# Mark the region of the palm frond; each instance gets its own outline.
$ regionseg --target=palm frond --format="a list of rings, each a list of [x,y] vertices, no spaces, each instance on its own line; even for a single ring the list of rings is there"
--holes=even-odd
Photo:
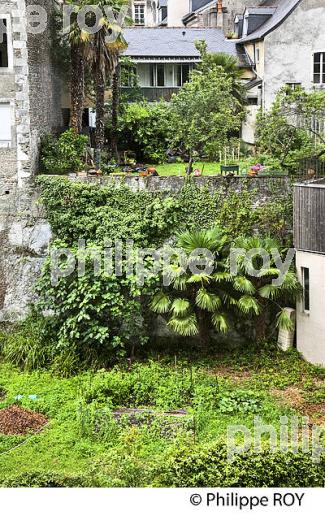
[[[224,334],[228,332],[229,328],[229,326],[228,322],[226,318],[223,314],[219,313],[214,313],[212,316],[212,321],[213,325],[216,329],[218,331]]]
[[[238,301],[237,305],[241,312],[245,314],[254,313],[255,315],[259,315],[261,311],[261,308],[256,298],[246,295],[241,297]]]
[[[293,323],[285,309],[282,309],[278,314],[276,323],[277,327],[283,329],[287,331],[291,331],[294,330],[294,323]]]
[[[171,309],[173,316],[180,317],[185,317],[188,312],[190,308],[190,303],[187,299],[177,298],[172,302]]]
[[[151,310],[154,312],[164,314],[168,312],[170,310],[171,302],[170,298],[165,294],[163,292],[159,292],[154,296],[150,305]]]
[[[205,288],[201,288],[197,293],[196,298],[196,303],[200,309],[206,310],[210,312],[213,312],[219,309],[221,305],[221,301],[220,297],[215,294],[208,292]]]
[[[198,334],[198,328],[197,319],[195,314],[192,314],[184,318],[172,317],[168,322],[168,326],[175,332],[183,336],[188,336],[186,337],[194,336]]]
[[[250,294],[251,295],[255,293],[255,288],[253,284],[250,280],[243,276],[238,276],[233,280],[233,285],[235,289],[242,293]]]

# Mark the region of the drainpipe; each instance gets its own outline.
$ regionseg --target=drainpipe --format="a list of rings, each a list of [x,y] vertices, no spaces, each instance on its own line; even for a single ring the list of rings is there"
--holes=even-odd
[[[224,28],[223,13],[223,4],[222,0],[218,0],[217,5],[217,28],[222,29]]]

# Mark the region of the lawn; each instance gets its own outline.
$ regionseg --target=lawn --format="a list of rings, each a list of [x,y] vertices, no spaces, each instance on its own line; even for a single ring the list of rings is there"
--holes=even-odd
[[[160,176],[183,176],[186,174],[187,164],[182,162],[178,162],[174,163],[165,163],[157,165],[149,165],[155,167],[157,171]],[[221,162],[212,162],[200,161],[193,164],[193,169],[197,169],[201,170],[203,176],[217,175],[221,174]],[[246,174],[250,167],[254,165],[254,159],[246,159],[239,162],[240,169],[240,173]],[[235,163],[228,162],[228,164],[238,164],[238,161],[233,162]]]
[[[250,352],[237,350],[205,358],[203,362],[193,359],[155,359],[133,365],[131,370],[122,365],[110,371],[88,372],[68,378],[60,378],[46,371],[22,372],[6,364],[0,364],[0,410],[14,404],[44,414],[49,422],[40,432],[27,435],[0,435],[0,485],[50,485],[142,486],[159,486],[174,485],[176,476],[170,476],[174,466],[173,455],[185,451],[208,450],[211,443],[224,442],[228,424],[239,424],[251,429],[256,415],[279,430],[280,416],[308,415],[311,423],[325,423],[325,372],[302,361],[296,352],[284,354],[275,348],[268,348],[261,352],[254,350]]]

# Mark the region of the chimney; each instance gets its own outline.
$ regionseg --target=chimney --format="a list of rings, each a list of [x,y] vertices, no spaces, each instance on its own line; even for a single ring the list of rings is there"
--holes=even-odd
[[[224,28],[223,17],[223,4],[222,0],[218,0],[217,5],[217,28],[222,29]]]

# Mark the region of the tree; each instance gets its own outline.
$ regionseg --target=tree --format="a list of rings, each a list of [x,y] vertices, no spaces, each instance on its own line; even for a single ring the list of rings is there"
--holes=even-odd
[[[99,27],[96,33],[94,34],[92,51],[90,57],[94,73],[96,102],[96,120],[95,141],[96,165],[99,169],[101,152],[104,146],[105,136],[105,124],[104,120],[105,112],[105,93],[108,77],[112,80],[118,66],[120,53],[127,45],[122,34],[122,27],[118,24],[116,16],[127,3],[127,0],[112,0],[109,4],[115,16],[115,21],[111,20],[104,9],[107,5],[107,0],[97,0],[96,5],[101,8],[103,15],[99,22]]]
[[[278,159],[283,167],[290,167],[295,165],[298,159],[308,156],[320,157],[325,154],[325,138],[324,134],[325,112],[325,92],[319,91],[307,92],[301,88],[293,91],[288,86],[280,90],[270,110],[259,112],[256,135],[258,148],[260,152],[268,154]]]
[[[172,146],[180,148],[189,158],[188,173],[191,173],[195,155],[205,155],[214,160],[220,149],[228,143],[230,137],[239,132],[244,116],[244,109],[241,103],[233,94],[233,81],[220,66],[213,65],[206,70],[194,70],[189,82],[185,84],[178,94],[173,96],[171,103],[172,112],[171,137]]]
[[[82,117],[84,105],[85,81],[85,58],[87,51],[87,47],[91,39],[90,33],[80,27],[77,21],[77,13],[88,3],[84,0],[81,0],[77,3],[67,0],[67,4],[74,5],[74,11],[72,14],[72,22],[69,27],[68,38],[70,45],[71,77],[70,84],[71,108],[70,127],[76,131],[76,133],[80,133],[82,126]]]
[[[193,274],[193,269],[183,270],[176,261],[169,267],[167,273],[171,284],[155,294],[150,307],[154,312],[168,315],[168,326],[175,332],[183,336],[198,336],[200,344],[204,347],[209,344],[211,329],[215,329],[224,334],[228,332],[232,323],[242,323],[245,317],[255,324],[255,333],[259,340],[266,338],[268,323],[274,323],[287,329],[292,328],[292,324],[288,319],[283,307],[293,301],[300,292],[301,288],[294,271],[290,270],[285,274],[282,282],[279,286],[272,283],[281,273],[274,263],[255,277],[251,276],[245,253],[238,257],[238,266],[237,273],[232,273],[229,268],[229,257],[231,244],[221,230],[217,228],[212,230],[195,232],[187,232],[179,236],[177,245],[188,257],[192,265],[205,266]],[[243,238],[238,240],[235,246],[243,249],[247,252],[253,249],[270,252],[274,249],[280,251],[279,244],[268,239]],[[261,259],[258,255],[252,260],[256,269],[261,269]],[[208,256],[202,249],[210,251]]]
[[[242,70],[240,69],[238,59],[235,57],[225,53],[211,53],[207,51],[207,43],[203,39],[195,43],[197,49],[200,53],[201,57],[201,61],[197,68],[204,73],[216,67],[221,67],[226,76],[232,80],[232,94],[239,100],[241,104],[244,104],[246,99],[246,91],[242,81]]]

